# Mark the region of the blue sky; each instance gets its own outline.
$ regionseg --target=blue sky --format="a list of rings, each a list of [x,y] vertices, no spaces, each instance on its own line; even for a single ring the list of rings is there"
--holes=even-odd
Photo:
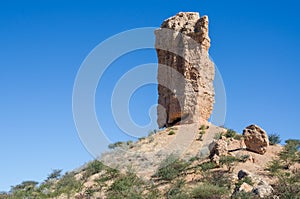
[[[227,93],[227,111],[226,126],[241,132],[244,127],[253,123],[260,125],[269,133],[279,133],[283,139],[300,137],[298,130],[300,107],[299,79],[300,47],[300,3],[295,0],[280,1],[262,0],[243,1],[237,0],[220,1],[212,0],[198,0],[180,1],[176,0],[128,1],[32,1],[18,1],[13,0],[0,2],[0,141],[1,162],[0,167],[0,190],[9,190],[10,186],[25,180],[43,181],[52,169],[62,169],[66,171],[73,169],[92,159],[91,155],[86,151],[77,134],[72,115],[72,96],[73,84],[78,70],[82,62],[92,49],[102,41],[115,34],[133,28],[159,26],[163,20],[181,11],[194,11],[210,16],[210,35],[212,42],[210,52],[222,75]],[[103,122],[113,141],[116,141],[118,136],[114,136],[119,130],[113,123],[107,104],[109,98],[104,93],[111,93],[112,83],[125,72],[138,64],[157,62],[155,51],[147,50],[131,53],[117,60],[106,73],[103,80],[104,84],[97,89],[96,106],[99,119]],[[133,118],[140,124],[147,124],[149,106],[157,102],[156,85],[149,85],[136,92],[130,105]]]

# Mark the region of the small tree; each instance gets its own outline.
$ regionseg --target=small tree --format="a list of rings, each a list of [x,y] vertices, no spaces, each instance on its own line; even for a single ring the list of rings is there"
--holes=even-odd
[[[61,174],[62,170],[60,169],[55,169],[52,171],[53,172],[49,174],[47,178],[47,181],[55,179],[59,179],[61,176]]]
[[[298,161],[299,161],[299,156],[300,140],[295,140],[289,139],[291,140],[287,140],[283,150],[281,151],[279,155],[280,159],[284,161],[287,169],[294,163]]]
[[[38,183],[39,182],[31,181],[25,181],[20,184],[15,186],[14,185],[11,189],[11,192],[14,193],[14,192],[22,190],[23,191],[33,190],[36,186]]]
[[[269,141],[270,145],[275,145],[280,143],[281,141],[279,134],[270,134],[269,137]]]
[[[181,160],[176,156],[172,154],[162,161],[159,168],[153,177],[156,177],[162,180],[170,181],[176,178],[189,164],[186,162],[182,160]]]

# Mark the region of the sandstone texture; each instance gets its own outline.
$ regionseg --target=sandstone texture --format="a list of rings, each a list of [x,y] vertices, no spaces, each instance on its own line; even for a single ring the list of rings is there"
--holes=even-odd
[[[155,45],[157,52],[159,66],[158,67],[158,92],[159,96],[158,103],[158,124],[160,128],[172,126],[178,124],[205,123],[210,117],[213,109],[214,99],[214,92],[213,83],[215,71],[213,62],[210,60],[208,52],[210,45],[210,39],[208,35],[208,16],[199,17],[199,13],[191,12],[181,12],[176,15],[166,20],[162,23],[161,28],[155,31],[156,41]]]
[[[263,129],[256,125],[251,125],[247,127],[243,130],[244,140],[246,146],[248,150],[261,154],[265,154],[269,145],[268,135],[267,134]]]
[[[224,156],[228,155],[228,145],[226,141],[227,140],[216,140],[218,141],[214,141],[212,144],[213,146],[211,152],[211,157],[213,157],[215,155],[220,156]]]
[[[252,192],[261,198],[264,198],[268,196],[272,193],[273,189],[271,185],[264,180],[259,176],[249,172],[250,171],[244,170],[240,170],[238,173],[238,179],[241,180],[246,177],[250,178],[252,183],[253,183],[253,186],[251,186],[245,183],[243,183],[239,190],[236,190],[240,192],[243,191],[248,192]]]

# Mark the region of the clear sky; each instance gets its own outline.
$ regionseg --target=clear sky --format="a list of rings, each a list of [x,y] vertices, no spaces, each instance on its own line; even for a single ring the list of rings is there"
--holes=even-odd
[[[269,133],[279,133],[283,139],[300,138],[298,126],[300,109],[299,77],[300,73],[300,3],[296,0],[279,1],[269,0],[230,0],[226,1],[206,0],[162,0],[140,1],[67,1],[48,0],[42,1],[26,1],[9,0],[0,2],[0,150],[1,157],[0,172],[0,190],[9,190],[10,186],[26,180],[43,181],[52,169],[62,169],[66,171],[76,168],[93,158],[84,148],[77,134],[72,115],[72,96],[73,84],[78,70],[82,62],[92,49],[102,41],[115,34],[129,29],[141,27],[157,27],[165,19],[181,11],[194,11],[210,16],[210,35],[212,42],[210,52],[222,75],[227,92],[227,116],[225,125],[240,132],[249,124],[255,123],[261,126]],[[103,84],[97,89],[96,103],[99,120],[104,121],[106,130],[110,132],[112,141],[116,141],[120,137],[113,135],[119,131],[113,123],[108,104],[113,84],[124,73],[138,64],[157,62],[155,50],[146,50],[127,55],[118,59],[106,73]],[[147,124],[149,106],[157,102],[156,85],[141,88],[136,92],[131,103],[133,118],[140,124]]]

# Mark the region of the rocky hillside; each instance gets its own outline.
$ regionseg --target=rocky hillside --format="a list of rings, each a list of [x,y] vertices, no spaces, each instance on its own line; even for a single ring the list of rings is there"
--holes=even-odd
[[[151,133],[148,137],[142,138],[136,142],[120,142],[110,145],[111,151],[104,154],[101,160],[96,160],[85,165],[80,170],[68,172],[61,177],[59,169],[52,172],[44,182],[40,184],[28,181],[13,187],[9,194],[3,193],[0,198],[55,198],[59,199],[70,198],[80,199],[87,198],[95,199],[102,198],[206,198],[300,198],[300,165],[299,140],[287,140],[285,147],[276,144],[279,140],[276,135],[269,136],[271,145],[264,131],[256,125],[251,125],[245,129],[243,135],[238,134],[234,131],[208,125],[195,128],[190,125],[182,125],[168,128],[162,131]],[[185,149],[174,150],[174,146],[178,145],[178,141],[187,142],[182,135],[189,134],[194,135],[193,139]],[[259,142],[263,143],[267,140],[267,146],[262,145],[258,146]],[[167,145],[172,142],[171,146]]]
[[[287,140],[285,146],[279,146],[280,140],[278,135],[269,135],[260,127],[256,125],[251,125],[245,128],[242,134],[238,134],[233,130],[222,128],[206,122],[211,115],[215,99],[213,86],[214,74],[214,65],[209,58],[208,52],[210,45],[210,40],[208,34],[208,20],[206,16],[202,17],[197,13],[185,13],[181,12],[163,22],[160,29],[156,31],[156,48],[159,62],[158,73],[158,125],[163,130],[151,132],[147,137],[141,138],[137,141],[119,142],[109,145],[110,150],[106,152],[97,160],[91,162],[74,171],[61,175],[61,170],[54,170],[43,183],[27,181],[13,187],[10,192],[0,194],[0,198],[21,199],[41,199],[46,198],[65,199],[69,198],[76,199],[145,199],[190,199],[265,198],[300,199],[300,140]]]

